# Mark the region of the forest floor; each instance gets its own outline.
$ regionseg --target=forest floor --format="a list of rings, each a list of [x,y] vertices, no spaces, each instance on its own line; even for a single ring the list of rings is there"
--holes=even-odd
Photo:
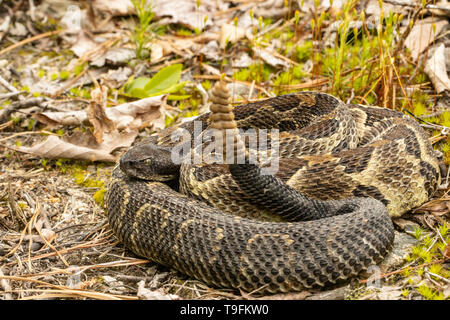
[[[448,76],[450,69],[449,7],[445,2],[417,1],[372,1],[316,1],[241,0],[237,1],[154,1],[151,11],[143,7],[135,11],[129,0],[81,2],[65,0],[2,1],[0,8],[0,299],[280,299],[450,299],[450,189],[447,169],[450,163],[450,82]],[[375,105],[404,112],[417,119],[428,133],[434,148],[440,153],[443,170],[441,185],[430,201],[394,220],[396,235],[394,250],[380,266],[343,285],[331,288],[270,296],[211,287],[137,256],[122,246],[108,226],[103,198],[114,163],[125,150],[156,131],[207,111],[210,89],[222,74],[232,86],[235,101],[244,103],[299,90],[321,91],[332,94],[345,102]],[[134,1],[135,8],[144,2]]]

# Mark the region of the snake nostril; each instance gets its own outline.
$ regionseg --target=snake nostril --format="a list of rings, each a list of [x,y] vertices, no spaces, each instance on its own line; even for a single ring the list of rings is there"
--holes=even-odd
[[[120,168],[123,170],[129,168],[135,167],[136,161],[128,159],[125,159],[123,156],[120,160]]]

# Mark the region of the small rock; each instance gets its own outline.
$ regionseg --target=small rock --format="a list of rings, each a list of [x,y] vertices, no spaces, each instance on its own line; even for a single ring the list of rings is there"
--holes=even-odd
[[[383,286],[380,290],[376,295],[379,300],[400,300],[400,299],[402,296],[401,291],[401,287],[395,287],[387,286]]]
[[[119,281],[113,277],[105,275],[102,276],[103,281],[111,288],[107,291],[114,293],[118,293],[126,291],[126,289],[122,281]]]
[[[422,277],[416,274],[414,274],[410,276],[403,280],[404,285],[417,285],[421,280],[422,282]]]
[[[346,294],[349,287],[350,286],[344,286],[339,288],[314,294],[306,298],[305,300],[343,300],[346,298]]]
[[[253,62],[253,59],[245,52],[240,52],[239,54],[238,52],[236,59],[234,59],[232,65],[234,66],[232,67],[242,68],[246,68],[250,66]]]
[[[116,70],[110,69],[107,74],[103,74],[102,77],[106,84],[110,87],[114,88],[118,88],[122,86],[128,80],[132,73],[131,69],[127,67],[121,67]]]
[[[136,55],[135,50],[126,48],[111,48],[102,56],[93,61],[92,61],[91,65],[95,66],[100,67],[108,63],[112,65],[119,65],[124,63],[127,61],[132,59],[136,57]]]
[[[247,98],[249,93],[249,86],[239,83],[235,82],[237,83],[231,83],[227,85],[229,90],[230,90],[231,96],[236,97],[240,96],[245,97]]]
[[[145,280],[144,282],[143,280],[138,283],[138,287],[137,296],[142,299],[149,300],[179,300],[180,298],[179,296],[171,294],[167,294],[163,292],[160,290],[152,291],[146,288],[145,287]]]
[[[288,68],[289,64],[285,61],[275,56],[275,52],[272,50],[267,48],[263,50],[259,50],[261,49],[254,47],[256,48],[253,48],[254,55],[255,57],[259,57],[263,60],[268,64],[274,67],[281,67]]]
[[[150,51],[151,53],[150,60],[152,63],[161,59],[164,55],[164,49],[162,45],[158,43],[152,43],[150,46]]]
[[[383,271],[383,272],[387,272],[388,270],[393,269],[401,265],[413,246],[417,245],[417,240],[411,236],[407,234],[395,231],[395,237],[394,242],[393,249],[379,266]]]
[[[9,63],[8,60],[4,59],[1,59],[0,62],[0,69],[1,69],[5,68],[8,64]]]
[[[221,56],[221,54],[218,43],[216,40],[211,40],[213,41],[208,42],[205,46],[201,48],[200,53],[204,55],[208,60],[212,60],[217,61],[222,59]]]
[[[450,297],[450,284],[449,284],[444,288],[443,293],[444,299],[446,299]]]
[[[11,24],[9,30],[9,34],[13,36],[17,36],[22,37],[27,35],[28,33],[28,31],[24,25],[20,23],[16,22],[15,24]]]
[[[420,226],[416,223],[402,218],[398,218],[393,220],[394,224],[398,227],[403,231],[407,233],[414,233],[414,229],[419,227]]]
[[[105,283],[110,284],[118,281],[117,280],[117,279],[114,278],[110,276],[104,275],[103,274],[102,278]]]
[[[162,284],[169,276],[169,273],[167,272],[162,272],[164,273],[155,274],[153,278],[150,282],[149,284],[149,288],[152,290],[158,289]]]
[[[72,265],[68,267],[69,275],[66,281],[66,286],[72,289],[79,289],[81,285],[81,277],[82,271],[80,267],[75,265]]]

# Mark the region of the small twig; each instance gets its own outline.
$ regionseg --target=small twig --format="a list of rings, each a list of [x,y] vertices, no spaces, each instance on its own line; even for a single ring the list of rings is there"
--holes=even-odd
[[[437,274],[433,273],[428,270],[425,270],[425,272],[432,276],[437,278],[447,283],[450,283],[450,280],[447,279]]]
[[[450,127],[446,127],[441,125],[433,124],[421,124],[421,126],[425,128],[443,130],[441,131],[442,135],[448,135],[450,132]]]
[[[10,292],[12,290],[8,280],[6,279],[1,279],[2,275],[3,277],[4,275],[1,267],[0,269],[0,287],[2,287],[3,288],[5,292],[4,299],[7,300],[12,300],[12,295],[6,292]]]
[[[435,129],[441,130],[441,134],[444,135],[449,135],[450,133],[450,127],[448,127],[431,123],[426,121],[419,117],[418,117],[408,110],[406,109],[402,109],[414,118],[420,122],[423,122],[423,124],[421,124],[421,126],[426,128]]]
[[[91,298],[112,300],[111,299],[117,300],[124,299],[129,299],[133,300],[137,299],[136,297],[119,295],[114,295],[92,291],[86,290],[76,289],[72,289],[64,286],[56,285],[46,282],[29,278],[17,276],[0,276],[0,279],[3,279],[19,281],[31,282],[50,287],[56,289],[30,289],[31,291],[40,292],[56,292],[70,297],[77,296],[87,297]],[[21,299],[29,299],[42,298],[42,296],[31,296]],[[20,290],[21,292],[25,290]],[[61,296],[60,294],[56,296]]]
[[[99,239],[98,241],[89,243],[84,243],[68,248],[59,250],[60,255],[61,254],[65,254],[65,253],[80,249],[86,249],[92,247],[100,246],[101,245],[108,244],[108,242],[101,242],[101,240],[106,240],[104,239]],[[52,257],[57,255],[56,252],[52,252],[48,253],[42,254],[38,256],[31,257],[31,261],[38,260],[45,258]],[[1,261],[7,257],[15,252],[21,244],[22,238],[19,243],[13,250],[13,251],[2,257],[0,257],[0,261]],[[4,264],[8,266],[16,264],[18,262],[11,262]],[[24,231],[23,233],[23,237],[25,236]]]
[[[5,18],[5,19],[1,26],[0,24],[0,29],[4,31],[1,31],[0,33],[0,43],[3,38],[8,32],[8,31],[10,24],[11,19],[10,15],[7,15]]]
[[[89,68],[86,68],[75,77],[69,81],[61,88],[56,91],[53,96],[58,96],[65,91],[70,87],[83,76],[85,75],[88,69]]]
[[[1,142],[8,140],[12,138],[14,138],[18,136],[21,136],[33,134],[42,134],[53,135],[57,135],[57,134],[47,131],[43,130],[41,131],[28,131],[15,133],[11,135],[4,138],[1,138],[0,141]]]
[[[447,260],[446,258],[442,258],[442,259],[435,260],[428,263],[423,264],[413,267],[407,266],[398,270],[391,272],[383,274],[379,276],[374,279],[375,278],[364,279],[359,282],[363,284],[369,281],[369,279],[372,280],[382,279],[392,275],[398,274],[408,269],[409,270],[414,270],[419,268],[428,266],[434,264],[438,263],[442,263],[446,261]]]
[[[197,83],[195,86],[200,93],[202,97],[202,105],[206,106],[209,100],[209,97],[207,92],[206,91],[200,83]]]
[[[35,21],[36,20],[35,15],[35,5],[33,0],[29,0],[29,10],[30,16],[32,21]]]
[[[253,80],[250,87],[247,100],[249,100],[250,101],[253,94],[253,92],[255,84],[255,80]]]
[[[13,93],[16,93],[20,90],[18,90],[13,86],[8,83],[8,81],[6,81],[0,74],[0,84],[2,85],[8,90]]]
[[[25,39],[6,48],[0,51],[0,56],[10,51],[22,46],[26,44],[42,38],[48,37],[59,34],[60,33],[66,31],[66,29],[59,29],[61,30],[52,31],[40,34],[36,36],[34,36],[30,38]]]
[[[16,91],[14,92],[6,93],[4,94],[0,94],[0,99],[8,99],[12,97],[14,97],[21,94],[27,92],[25,91]]]
[[[421,119],[425,119],[433,117],[436,117],[442,114],[443,113],[447,112],[447,110],[443,110],[441,111],[436,112],[429,114],[420,116],[419,118]]]
[[[25,108],[33,106],[39,106],[46,100],[42,97],[34,97],[22,101],[18,101],[10,104],[0,110],[0,123],[7,121],[10,115],[17,110],[21,108]]]
[[[15,121],[11,120],[5,123],[1,124],[0,125],[0,131],[3,130],[8,127],[12,125],[14,122]]]
[[[354,89],[352,88],[351,92],[351,96],[346,100],[346,104],[350,104],[353,99],[355,95],[354,93]]]

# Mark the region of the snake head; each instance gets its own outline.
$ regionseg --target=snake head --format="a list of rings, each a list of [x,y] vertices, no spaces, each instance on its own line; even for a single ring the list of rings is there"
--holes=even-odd
[[[174,164],[171,158],[171,148],[149,143],[143,143],[128,150],[120,159],[120,167],[123,172],[129,176],[145,180],[160,181],[167,181],[175,179],[179,173],[180,165]]]

